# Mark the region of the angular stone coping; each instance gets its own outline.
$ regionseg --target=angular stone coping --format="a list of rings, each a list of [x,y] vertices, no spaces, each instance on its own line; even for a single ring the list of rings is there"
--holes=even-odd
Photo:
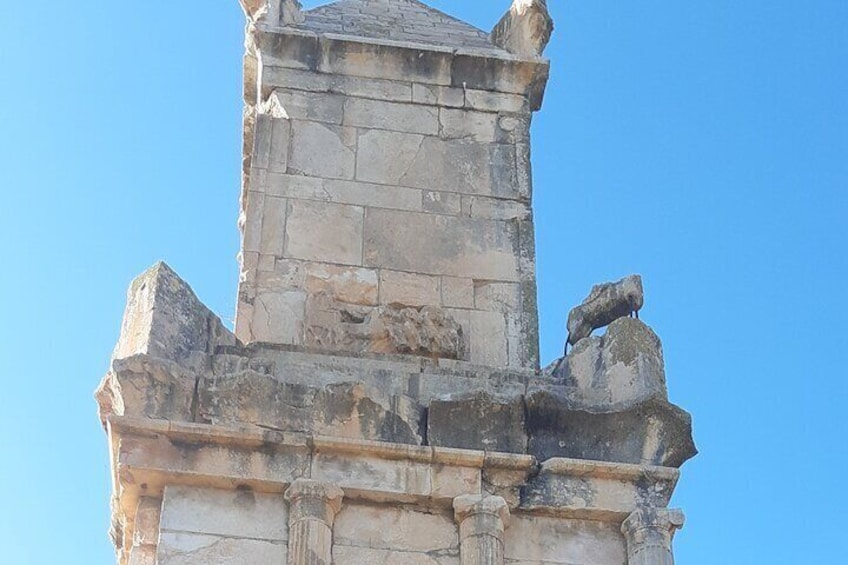
[[[549,61],[545,59],[521,58],[504,51],[469,48],[447,48],[442,46],[328,33],[321,34],[292,28],[265,28],[257,30],[257,42],[262,65],[281,67],[369,78],[421,83],[523,95],[527,97],[532,111],[540,108],[550,69]]]
[[[679,477],[678,469],[566,459],[551,459],[540,466],[533,456],[426,446],[415,446],[317,436],[263,429],[255,426],[217,426],[128,417],[112,415],[107,422],[113,468],[114,491],[123,519],[125,537],[132,539],[134,512],[141,496],[161,497],[165,485],[185,485],[224,489],[247,488],[266,493],[283,493],[296,478],[312,478],[340,486],[349,498],[373,502],[447,508],[457,496],[486,493],[485,474],[511,478],[502,486],[519,494],[510,504],[517,513],[620,523],[635,509],[646,502],[666,506]]]

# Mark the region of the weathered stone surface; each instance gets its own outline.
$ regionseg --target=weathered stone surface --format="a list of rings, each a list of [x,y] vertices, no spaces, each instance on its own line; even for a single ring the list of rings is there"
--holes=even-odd
[[[325,178],[352,179],[354,175],[356,138],[355,129],[324,124],[317,122],[292,120],[291,154],[288,164],[288,172],[292,173]]]
[[[552,517],[517,514],[512,517],[510,526],[505,533],[505,551],[506,563],[540,565],[555,564],[582,565],[624,565],[627,561],[625,543],[617,524],[603,521],[575,520],[568,520]]]
[[[550,39],[554,26],[547,8],[547,0],[514,0],[512,6],[495,27],[490,35],[493,43],[517,55],[527,57],[536,57],[541,56]]]
[[[662,346],[660,340],[649,327],[639,320],[631,318],[619,318],[610,324],[604,336],[581,339],[567,356],[558,361],[549,373],[552,380],[540,380],[535,383],[539,388],[556,387],[576,405],[591,410],[608,411],[626,408],[652,397],[667,399],[667,395]],[[535,389],[531,384],[530,391]]]
[[[397,395],[388,395],[364,385],[351,383],[329,385],[323,388],[283,382],[265,374],[245,370],[241,373],[201,379],[198,385],[198,419],[212,424],[235,423],[249,423],[276,430],[306,432],[329,436],[373,440],[416,445],[423,443],[423,433],[419,427],[424,411],[413,400]]]
[[[641,506],[623,522],[621,530],[627,540],[628,554],[628,565],[651,565],[659,563],[673,565],[672,540],[677,530],[683,527],[686,518],[680,510],[661,507]]]
[[[525,410],[522,396],[503,399],[481,392],[476,394],[436,399],[430,402],[428,416],[428,441],[430,445],[468,449],[476,449],[496,452],[525,453],[527,446],[527,435],[525,429]]]
[[[544,390],[530,394],[526,399],[529,440],[529,452],[541,461],[554,457],[559,457],[673,467],[679,467],[697,453],[692,437],[691,418],[688,413],[662,399],[654,398],[622,411],[601,413],[573,408],[568,399]]]
[[[113,360],[111,368],[96,391],[95,396],[98,403],[101,422],[105,424],[107,418],[112,415],[127,416],[183,421],[192,421],[191,409],[196,377],[195,373],[173,362],[144,355],[136,355],[128,358]]]
[[[161,535],[158,548],[157,565],[206,565],[218,563],[232,565],[254,565],[258,563],[286,563],[287,549],[285,543],[277,543],[260,540],[215,536],[181,532],[177,533],[165,532]]]
[[[380,273],[380,301],[385,304],[394,304],[404,306],[421,306],[441,303],[441,281],[439,277],[394,271],[383,269]]]
[[[429,513],[406,507],[359,504],[351,504],[345,506],[337,517],[334,532],[334,542],[339,545],[360,546],[367,544],[370,548],[417,553],[426,553],[458,549],[458,538],[455,524],[450,516],[438,513]]]
[[[119,340],[113,354],[113,359],[121,359],[140,354],[175,361],[185,361],[195,353],[210,354],[220,345],[235,345],[236,338],[209,309],[202,304],[188,285],[165,263],[160,262],[134,280],[130,287]]]
[[[350,265],[362,265],[362,236],[364,211],[362,207],[311,201],[293,200],[285,230],[286,236],[285,256],[291,258]]]
[[[305,289],[312,294],[327,293],[336,301],[353,304],[368,305],[376,305],[378,300],[378,280],[377,271],[355,267],[347,267],[329,264],[319,264],[311,263],[306,265]]]
[[[567,325],[568,333],[568,343],[573,345],[591,334],[594,330],[605,326],[620,318],[636,313],[642,308],[644,301],[641,276],[637,275],[632,275],[614,283],[607,283],[594,286],[589,295],[580,306],[576,307],[569,313]]]
[[[374,308],[349,305],[335,301],[325,294],[316,294],[309,297],[307,307],[305,343],[313,347],[331,350],[393,354],[398,353],[437,358],[462,359],[466,356],[467,344],[461,328],[442,308],[428,306],[417,308],[394,304],[385,305]]]

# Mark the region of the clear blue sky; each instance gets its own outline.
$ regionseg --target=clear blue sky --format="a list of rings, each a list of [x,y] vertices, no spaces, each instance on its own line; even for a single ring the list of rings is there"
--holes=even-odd
[[[534,121],[535,200],[543,358],[548,362],[561,350],[566,313],[594,283],[638,271],[644,276],[647,296],[643,318],[663,337],[671,399],[693,413],[700,456],[686,464],[675,500],[690,520],[675,542],[680,565],[846,563],[842,539],[846,506],[848,354],[848,3],[843,0],[745,0],[677,1],[549,0],[558,26],[549,51],[553,69],[544,107]],[[109,490],[106,442],[97,420],[92,392],[107,368],[130,279],[160,258],[170,262],[211,308],[229,320],[234,310],[241,127],[241,65],[243,22],[236,0],[114,3],[0,0],[0,380],[0,486],[0,542],[4,564],[112,563],[107,535]],[[431,3],[488,30],[496,22],[509,0]]]

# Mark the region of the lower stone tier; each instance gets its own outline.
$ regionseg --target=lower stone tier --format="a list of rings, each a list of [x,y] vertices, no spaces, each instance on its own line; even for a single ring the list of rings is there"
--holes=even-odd
[[[518,564],[621,565],[664,561],[644,561],[645,556],[669,555],[673,531],[683,523],[680,514],[665,510],[679,475],[678,469],[553,458],[539,465],[533,456],[350,440],[268,430],[252,426],[220,426],[172,423],[164,420],[111,416],[107,423],[112,456],[115,493],[113,527],[121,562],[136,565],[206,565],[244,563],[431,564],[513,563]]]

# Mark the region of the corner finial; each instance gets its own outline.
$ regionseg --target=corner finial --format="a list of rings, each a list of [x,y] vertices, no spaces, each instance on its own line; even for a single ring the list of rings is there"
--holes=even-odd
[[[491,39],[494,44],[516,55],[527,57],[537,57],[541,56],[549,41],[554,28],[553,21],[548,11],[546,0],[513,0],[511,7],[494,28],[491,34]]]
[[[304,17],[302,13],[302,3],[298,0],[239,0],[246,17],[252,22],[256,22],[264,18],[269,22],[274,22],[284,26],[298,25],[304,21]]]

